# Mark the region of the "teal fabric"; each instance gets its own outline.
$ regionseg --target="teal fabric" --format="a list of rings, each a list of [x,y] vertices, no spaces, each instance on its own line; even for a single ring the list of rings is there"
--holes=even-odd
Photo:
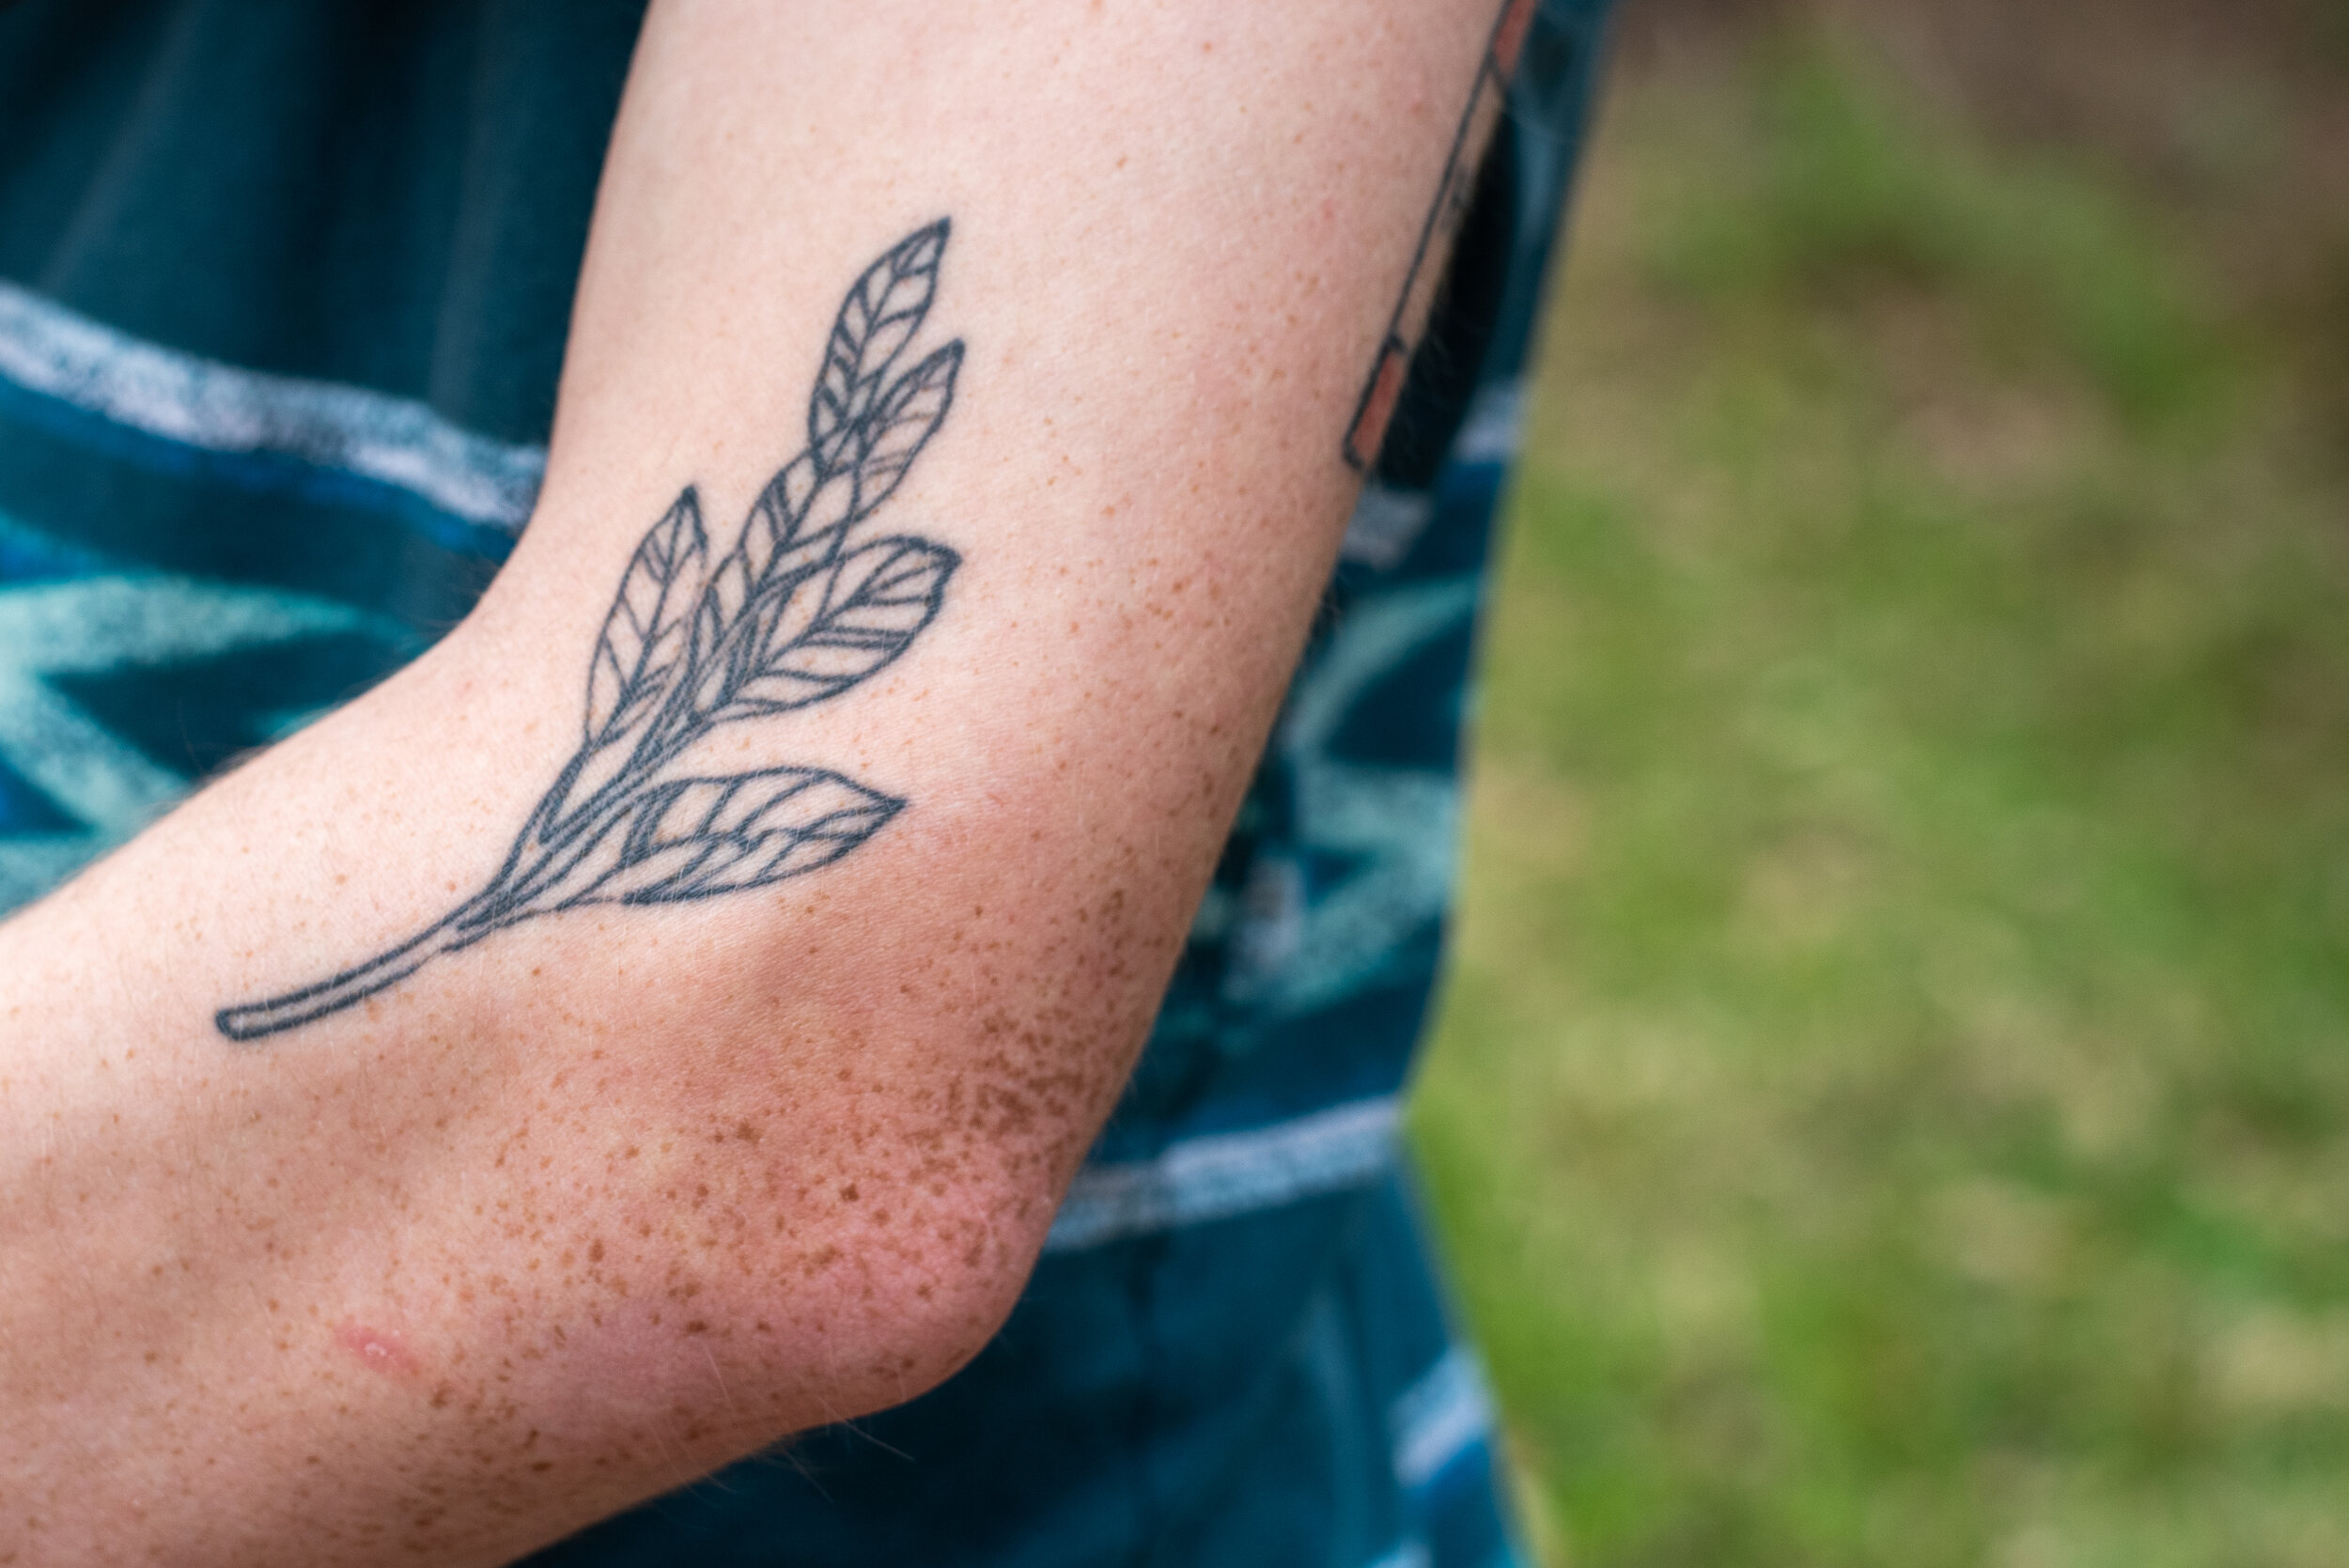
[[[465,612],[507,551],[536,491],[578,255],[642,0],[23,0],[0,8],[0,908],[32,896],[139,826],[234,753],[273,738],[413,656]],[[1541,4],[1438,312],[1357,517],[1323,616],[1131,1086],[1059,1218],[1044,1262],[1004,1332],[965,1373],[910,1406],[794,1445],[550,1548],[544,1563],[1310,1563],[1480,1568],[1512,1554],[1493,1486],[1489,1406],[1471,1354],[1451,1339],[1395,1157],[1396,1105],[1436,980],[1451,879],[1460,732],[1494,512],[1514,441],[1516,400],[1597,57],[1601,0]]]
[[[0,274],[139,338],[252,370],[363,386],[427,403],[454,425],[503,442],[539,442],[546,437],[568,313],[599,169],[645,0],[22,0],[0,18]]]

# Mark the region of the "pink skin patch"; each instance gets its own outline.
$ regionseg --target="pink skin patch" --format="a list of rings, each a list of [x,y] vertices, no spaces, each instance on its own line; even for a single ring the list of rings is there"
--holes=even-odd
[[[351,1320],[346,1320],[334,1329],[336,1342],[371,1370],[389,1375],[411,1374],[421,1371],[422,1363],[401,1336],[388,1330],[369,1327]]]
[[[1525,36],[1535,9],[1534,0],[1512,0],[1496,29],[1491,47],[1493,64],[1497,73],[1504,83],[1513,74]]]
[[[1347,455],[1357,467],[1366,470],[1376,458],[1387,427],[1403,390],[1408,357],[1399,343],[1390,342],[1382,350],[1380,360],[1363,397],[1361,408],[1346,442]]]

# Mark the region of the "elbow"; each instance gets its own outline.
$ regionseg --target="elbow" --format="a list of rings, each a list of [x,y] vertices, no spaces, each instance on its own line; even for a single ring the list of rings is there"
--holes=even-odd
[[[660,1408],[684,1421],[683,1436],[714,1438],[713,1455],[745,1451],[817,1425],[862,1416],[913,1399],[948,1378],[982,1350],[1010,1313],[1035,1262],[1050,1200],[954,1187],[943,1194],[869,1178],[833,1183],[819,1210],[796,1205],[764,1218],[769,1235],[754,1246],[727,1250],[705,1235],[642,1237],[636,1250],[607,1248],[599,1268],[632,1250],[645,1282],[607,1276],[619,1288],[597,1316],[599,1384],[634,1408]]]
[[[539,1024],[492,1005],[465,1022],[515,1033],[499,1123],[531,1122],[530,1152],[556,1164],[527,1182],[546,1202],[528,1202],[503,1153],[484,1147],[472,1167],[498,1166],[507,1204],[549,1219],[531,1255],[544,1257],[569,1340],[580,1421],[609,1425],[612,1412],[667,1411],[661,1436],[714,1459],[917,1397],[981,1352],[1019,1300],[1066,1187],[1118,1094],[1163,981],[1163,969],[1071,940],[1043,961],[951,964],[957,938],[921,928],[921,918],[952,900],[902,903],[910,921],[807,923],[688,965],[662,958],[658,987],[623,975],[581,977],[569,1001],[595,1028],[552,1044]],[[1094,933],[1110,922],[1055,909],[999,915],[993,930]]]
[[[1062,1004],[1071,982],[1047,973],[1027,988],[1033,1012],[1062,1011],[1052,1030],[988,997],[957,998],[955,1007],[868,1006],[873,985],[815,986],[803,970],[793,986],[751,986],[759,1001],[730,1029],[662,1056],[698,1063],[690,1084],[669,1077],[659,1096],[667,1137],[633,1140],[626,1172],[633,1207],[621,1219],[642,1257],[630,1303],[638,1333],[630,1348],[665,1375],[706,1381],[713,1359],[731,1391],[758,1388],[774,1403],[769,1435],[883,1409],[924,1393],[979,1354],[1012,1311],[1032,1272],[1062,1195],[1112,1106],[1150,1016],[1139,996],[1080,1013]]]
[[[980,1352],[1010,1313],[1033,1268],[1061,1194],[1098,1121],[1090,1095],[1070,1118],[1034,1116],[999,1083],[975,1091],[918,1075],[842,1068],[828,1051],[820,1088],[795,1072],[750,1103],[749,1075],[729,1075],[723,1101],[683,1112],[666,1094],[658,1113],[626,1096],[609,1105],[593,1172],[568,1256],[573,1322],[583,1324],[592,1372],[586,1385],[631,1408],[661,1408],[713,1442],[712,1455],[754,1448],[793,1432],[901,1404],[937,1386]]]
[[[1056,1194],[1010,1188],[995,1182],[914,1186],[880,1176],[841,1183],[827,1195],[836,1213],[806,1220],[744,1297],[727,1302],[731,1316],[785,1340],[785,1356],[765,1370],[786,1381],[812,1377],[805,1392],[820,1401],[825,1420],[851,1418],[905,1402],[941,1383],[980,1353],[1010,1314],[1033,1269]]]

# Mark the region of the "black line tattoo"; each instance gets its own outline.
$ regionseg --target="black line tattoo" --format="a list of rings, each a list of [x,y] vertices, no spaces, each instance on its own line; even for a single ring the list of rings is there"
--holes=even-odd
[[[858,529],[895,490],[949,411],[964,349],[958,339],[895,371],[929,310],[950,226],[943,219],[906,238],[865,271],[848,293],[832,329],[808,409],[807,446],[765,486],[731,551],[713,564],[696,490],[689,486],[642,540],[626,570],[590,661],[582,740],[484,888],[431,925],[352,969],[277,997],[219,1010],[215,1027],[231,1040],[255,1040],[335,1013],[397,984],[440,955],[463,950],[521,921],[591,905],[651,905],[699,899],[769,885],[838,862],[884,827],[908,803],[822,768],[783,767],[728,776],[692,777],[675,770],[682,753],[717,726],[786,713],[839,696],[898,659],[939,613],[957,552],[919,536],[862,536]]]
[[[1442,277],[1431,260],[1444,250],[1466,214],[1475,187],[1476,164],[1505,105],[1507,87],[1539,0],[1504,0],[1482,58],[1433,200],[1425,217],[1406,278],[1343,442],[1342,453],[1348,465],[1365,474],[1370,470],[1405,386],[1412,349],[1422,335]]]

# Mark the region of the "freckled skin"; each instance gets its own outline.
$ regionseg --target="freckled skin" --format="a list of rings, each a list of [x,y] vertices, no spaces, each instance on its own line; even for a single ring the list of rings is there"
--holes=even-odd
[[[405,1202],[428,1213],[460,1206],[488,1243],[412,1254],[381,1275],[369,1299],[436,1322],[441,1333],[417,1339],[357,1312],[326,1331],[366,1384],[415,1377],[427,1411],[461,1428],[459,1475],[438,1473],[420,1436],[413,1488],[401,1482],[404,1546],[427,1555],[457,1545],[450,1522],[561,1473],[612,1474],[665,1455],[701,1467],[825,1415],[893,1403],[934,1382],[985,1341],[1040,1243],[1053,1203],[1119,1088],[1174,955],[1174,940],[1116,878],[1072,877],[1093,895],[1040,908],[941,900],[938,926],[888,949],[894,1002],[885,1011],[808,993],[808,974],[834,973],[851,950],[869,963],[875,944],[862,932],[802,943],[776,960],[772,988],[728,1006],[739,968],[686,988],[635,1026],[639,1040],[700,1026],[667,1079],[657,1117],[641,1098],[617,1116],[593,999],[577,996],[574,1042],[504,1123],[477,1110],[442,1122],[443,1166],[497,1172],[493,1188],[421,1176]],[[797,1373],[810,1344],[825,1344],[832,1374],[817,1396]],[[906,1312],[931,1320],[944,1358],[906,1347]],[[1116,837],[1094,852],[1132,878],[1140,857]],[[550,1395],[537,1368],[596,1367]],[[516,1025],[484,1017],[462,1025],[495,1042]]]
[[[1487,0],[1372,9],[1318,0],[1218,10],[1210,53],[1184,8],[823,8],[656,3],[607,170],[538,512],[482,607],[412,668],[221,781],[61,892],[0,926],[0,1552],[35,1563],[493,1565],[804,1427],[911,1398],[977,1352],[1018,1296],[1065,1188],[1131,1066],[1327,580],[1355,486],[1336,449],[1447,149],[1445,116],[1395,106],[1452,101],[1491,23]],[[701,906],[577,909],[516,927],[263,1049],[224,1048],[209,1017],[412,931],[485,875],[577,737],[580,673],[622,563],[683,482],[739,517],[797,433],[842,269],[954,202],[956,258],[938,309],[972,349],[953,423],[891,505],[965,561],[921,648],[849,702],[711,740],[712,771],[786,764],[834,767],[910,802],[869,845],[815,876]]]

